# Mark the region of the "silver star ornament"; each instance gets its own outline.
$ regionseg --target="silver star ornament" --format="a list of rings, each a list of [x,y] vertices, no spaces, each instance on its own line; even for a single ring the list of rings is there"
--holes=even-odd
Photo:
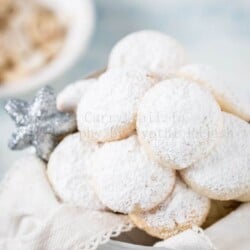
[[[76,129],[76,122],[74,114],[59,112],[56,107],[56,98],[51,87],[45,86],[38,91],[34,99],[30,102],[17,99],[12,99],[8,100],[5,106],[5,109],[15,123],[16,125],[16,129],[9,141],[9,148],[13,150],[20,150],[30,146],[34,146],[36,150],[36,154],[43,160],[48,161],[50,154],[61,139],[66,135],[75,131]]]

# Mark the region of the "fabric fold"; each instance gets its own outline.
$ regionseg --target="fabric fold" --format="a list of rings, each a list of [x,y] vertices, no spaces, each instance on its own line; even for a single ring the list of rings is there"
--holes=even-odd
[[[97,249],[99,245],[107,243],[112,238],[117,236],[123,232],[129,231],[134,227],[127,216],[105,211],[93,211],[67,204],[63,204],[59,203],[55,196],[47,178],[46,169],[46,165],[34,155],[30,155],[17,161],[12,168],[1,185],[0,192],[0,249],[11,250],[92,250]],[[214,250],[218,248],[220,250],[248,250],[250,245],[249,233],[250,231],[250,202],[242,205],[237,209],[205,230],[194,228],[181,233],[167,240],[157,243],[155,247],[164,247],[169,250]],[[141,245],[137,249],[144,249]],[[107,250],[108,244],[103,248]]]
[[[212,243],[209,238],[205,235],[203,230],[201,228],[195,227],[194,228],[187,230],[176,235],[164,241],[159,242],[154,245],[156,247],[163,247],[168,249],[169,250],[217,250],[217,249]]]
[[[207,229],[206,229],[205,233],[218,248],[220,250],[249,250],[250,248],[250,203],[245,203],[225,217],[214,224]]]
[[[88,210],[78,207],[65,204],[60,204],[57,200],[49,184],[46,173],[46,165],[40,160],[36,156],[30,155],[16,162],[2,183],[0,191],[0,249],[11,250],[58,250],[75,250],[90,250],[95,249],[101,244],[103,244],[121,233],[131,230],[133,226],[127,216],[115,214],[110,212]]]

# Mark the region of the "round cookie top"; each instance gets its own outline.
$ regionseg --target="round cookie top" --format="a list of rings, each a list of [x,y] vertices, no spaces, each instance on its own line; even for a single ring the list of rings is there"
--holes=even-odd
[[[97,80],[95,79],[84,79],[86,80],[81,80],[71,84],[67,86],[58,94],[56,102],[58,110],[64,112],[75,112],[77,108],[77,106],[81,98],[86,92],[87,90],[91,85],[93,83]]]
[[[185,78],[196,82],[210,90],[213,95],[224,111],[231,113],[247,121],[250,121],[250,97],[243,91],[238,88],[232,88],[226,81],[219,72],[215,71],[217,70],[212,67],[207,65],[193,64],[184,66],[179,70],[178,75]]]
[[[181,174],[187,184],[191,186],[196,191],[213,199],[222,200],[228,200],[235,199],[244,194],[250,190],[250,128],[248,123],[233,115],[227,113],[223,113],[224,119],[224,129],[220,140],[216,146],[208,156],[193,165],[189,168],[181,171]]]
[[[159,79],[163,79],[170,76],[172,74],[180,67],[185,64],[186,60],[186,54],[184,48],[174,39],[162,33],[156,31],[146,30],[141,31],[130,34],[118,42],[114,47],[111,52],[109,60],[109,68],[120,67],[125,65],[129,65],[133,66],[135,65],[139,66],[156,75]]]
[[[105,143],[95,154],[93,162],[93,179],[95,188],[98,196],[105,205],[115,212],[128,213],[138,210],[148,210],[153,208],[165,199],[172,191],[175,181],[175,171],[162,167],[149,159],[141,147],[137,139],[136,134],[126,139],[109,143]]]
[[[95,193],[92,187],[91,182],[90,168],[92,167],[91,162],[91,158],[94,151],[98,148],[98,144],[90,143],[81,139],[79,133],[75,133],[64,138],[62,142],[57,146],[51,155],[48,164],[48,170],[47,170],[49,179],[54,190],[58,196],[62,201],[89,209],[100,210],[106,208],[101,203]]]
[[[135,129],[136,117],[139,100],[151,86],[155,83],[155,79],[152,77],[144,70],[136,68],[126,68],[112,69],[101,75],[97,82],[92,85],[81,100],[78,106],[77,115],[78,128],[82,136],[94,141],[103,142],[116,140],[124,138],[132,134]]]
[[[182,169],[187,167],[196,161],[206,156],[216,144],[221,133],[223,123],[222,114],[220,108],[209,92],[203,89],[195,83],[178,78],[162,81],[148,91],[142,99],[138,109],[137,126],[137,130],[140,141],[149,154],[164,165],[176,169]]]
[[[205,220],[210,208],[210,200],[207,198],[196,193],[187,187],[181,180],[177,179],[174,189],[171,195],[163,202],[155,208],[149,211],[132,213],[129,215],[132,221],[140,228],[144,230],[151,235],[162,239],[166,239],[180,232],[188,229],[194,226],[198,226],[202,224]]]

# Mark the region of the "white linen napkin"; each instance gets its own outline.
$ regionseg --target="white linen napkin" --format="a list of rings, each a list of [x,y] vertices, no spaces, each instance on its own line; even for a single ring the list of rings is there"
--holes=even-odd
[[[101,244],[105,243],[122,232],[129,231],[133,227],[127,216],[106,212],[85,210],[81,208],[59,203],[53,193],[46,176],[46,167],[44,163],[36,157],[31,155],[16,162],[2,184],[0,192],[0,249],[11,250],[69,250],[90,250],[95,249]]]
[[[216,250],[209,238],[204,234],[203,230],[197,227],[192,228],[194,229],[190,229],[176,235],[164,241],[159,242],[154,245],[156,247],[164,247],[168,249],[169,250]]]
[[[16,162],[1,185],[0,192],[0,249],[11,250],[88,250],[97,249],[98,246],[107,242],[113,237],[117,236],[121,233],[131,230],[133,226],[127,216],[117,214],[109,212],[85,210],[79,207],[75,207],[67,204],[61,204],[56,198],[47,178],[46,171],[46,165],[34,155],[30,155]],[[181,233],[167,240],[157,243],[157,247],[164,247],[170,250],[216,250],[250,250],[250,204],[243,204],[239,208],[204,231],[198,228],[194,228]],[[120,249],[130,249],[129,245],[125,248],[123,243]],[[132,249],[137,249],[135,244]],[[120,244],[116,244],[118,250]],[[138,249],[143,249],[141,245]]]

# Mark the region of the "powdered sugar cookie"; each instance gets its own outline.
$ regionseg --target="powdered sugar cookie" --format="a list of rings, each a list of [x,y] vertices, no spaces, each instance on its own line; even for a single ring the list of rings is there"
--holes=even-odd
[[[188,65],[181,68],[178,75],[190,80],[196,81],[198,83],[210,90],[223,110],[227,112],[231,113],[247,121],[250,121],[250,97],[243,91],[238,88],[232,88],[220,74],[220,73],[216,71],[213,67],[205,65],[194,64],[192,65]]]
[[[135,123],[138,103],[140,99],[150,87],[154,84],[155,80],[146,71],[136,68],[121,68],[117,69],[112,69],[100,76],[97,83],[92,85],[81,100],[78,106],[77,115],[78,128],[82,136],[94,141],[102,142],[115,140],[124,138],[130,135],[135,129]]]
[[[64,138],[62,142],[57,146],[51,155],[48,164],[48,176],[53,188],[58,196],[62,201],[66,202],[89,209],[93,209],[97,210],[104,209],[104,207],[98,199],[94,192],[92,188],[91,182],[90,169],[92,166],[90,161],[93,153],[98,147],[98,145],[81,140],[79,132]]]
[[[79,81],[69,85],[66,87],[58,94],[57,99],[57,107],[59,111],[64,112],[75,112],[78,104],[81,98],[87,90],[91,85],[93,83],[97,80],[95,79],[87,79]]]
[[[203,89],[198,85],[192,82],[178,78],[166,80],[159,83],[145,94],[139,106],[137,122],[137,129],[139,138],[146,150],[157,160],[162,164],[169,167],[177,169],[186,168],[194,162],[206,156],[211,150],[217,142],[223,126],[222,115],[220,108],[209,92]]]
[[[145,212],[140,212],[132,213],[129,215],[132,220],[136,226],[144,230],[151,235],[162,239],[166,239],[178,233],[193,227],[201,225],[205,220],[210,208],[210,200],[207,198],[196,193],[190,189],[183,183],[178,179],[177,180],[175,187],[172,193],[165,201],[155,208],[149,211]]]
[[[97,194],[101,201],[108,207],[115,212],[128,213],[138,210],[148,210],[154,207],[165,199],[171,192],[175,182],[175,173],[173,170],[164,168],[149,159],[139,144],[136,135],[134,135],[126,139],[109,143],[105,143],[96,153],[93,162],[93,179]]]
[[[196,191],[213,199],[222,200],[226,200],[235,199],[244,194],[250,190],[250,128],[248,123],[233,115],[227,113],[223,113],[224,119],[224,126],[223,133],[219,142],[209,155],[204,159],[196,163],[188,169],[181,171],[182,176],[187,184],[191,186]]]
[[[130,34],[117,43],[112,50],[110,55],[109,62],[109,68],[120,67],[125,65],[129,65],[133,66],[135,65],[139,66],[156,75],[159,79],[163,79],[170,76],[173,73],[180,67],[185,64],[187,60],[185,51],[183,47],[174,39],[162,33],[156,31],[146,30],[141,31]]]

